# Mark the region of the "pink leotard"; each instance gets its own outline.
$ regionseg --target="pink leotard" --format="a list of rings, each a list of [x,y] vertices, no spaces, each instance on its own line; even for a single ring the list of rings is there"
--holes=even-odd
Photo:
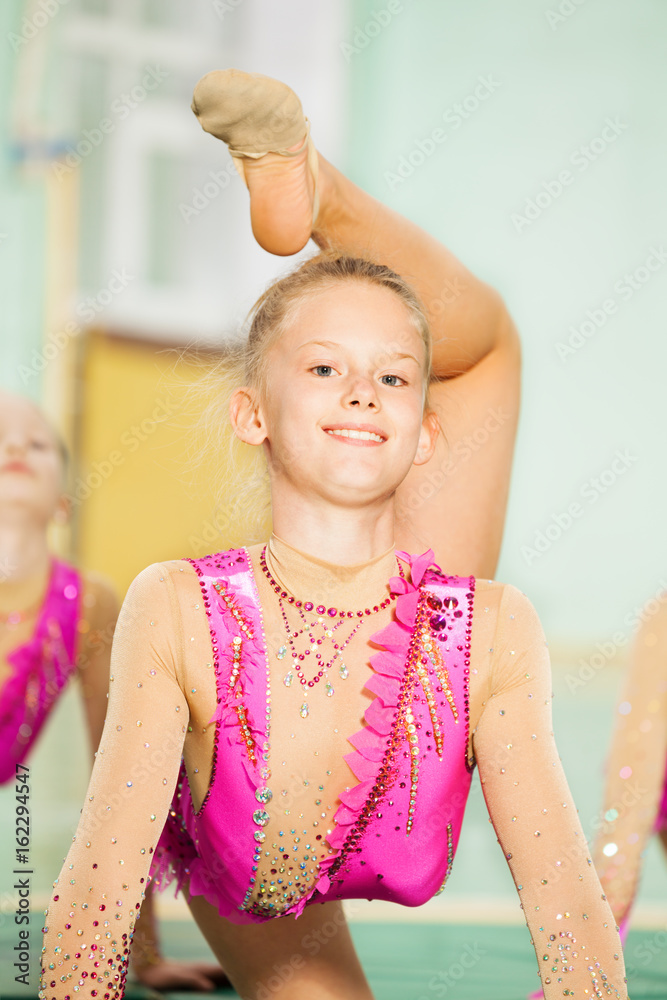
[[[662,797],[656,821],[656,830],[660,831],[667,830],[667,774],[666,772],[663,787]]]
[[[153,872],[158,884],[167,884],[174,875],[217,907],[221,915],[237,923],[260,921],[285,913],[300,914],[309,902],[365,897],[419,906],[443,888],[455,854],[471,779],[471,765],[467,758],[469,661],[474,579],[447,577],[427,569],[433,553],[414,559],[399,553],[411,565],[412,584],[396,576],[390,583],[398,595],[394,621],[371,639],[381,649],[370,658],[374,674],[366,688],[376,696],[365,712],[365,725],[348,740],[355,749],[345,757],[359,783],[341,794],[332,832],[325,839],[309,830],[310,843],[296,847],[293,835],[301,830],[276,830],[277,811],[269,832],[264,832],[273,793],[263,775],[267,737],[267,662],[257,589],[245,550],[234,550],[191,561],[198,575],[211,633],[218,701],[216,738],[211,782],[199,812],[195,811],[183,766],[169,818],[157,849]],[[274,867],[263,877],[258,863],[269,845]]]
[[[0,690],[0,785],[14,778],[17,763],[24,761],[35,743],[49,714],[75,669],[75,655],[78,619],[80,614],[81,579],[77,570],[63,562],[53,558],[47,591],[31,640],[10,652],[7,658],[13,670]]]

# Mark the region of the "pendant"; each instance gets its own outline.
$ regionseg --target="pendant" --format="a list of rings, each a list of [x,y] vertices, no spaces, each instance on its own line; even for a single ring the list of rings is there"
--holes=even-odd
[[[347,679],[349,675],[348,669],[345,663],[341,662],[339,666],[339,671],[338,669],[339,674],[342,679]]]
[[[331,697],[333,696],[335,692],[333,687],[329,681],[327,681],[325,687],[327,697]]]
[[[308,717],[309,713],[309,708],[308,703],[304,701],[301,706],[300,711],[300,717],[304,718]]]
[[[282,660],[285,656],[287,653],[287,647],[283,644],[278,650],[276,654],[277,659]]]
[[[290,669],[284,677],[283,682],[286,687],[290,687],[293,681],[293,673]]]

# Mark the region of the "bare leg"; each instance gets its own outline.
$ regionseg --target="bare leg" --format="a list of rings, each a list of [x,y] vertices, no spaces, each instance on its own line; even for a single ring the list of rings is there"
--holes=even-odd
[[[410,280],[424,303],[431,325],[434,343],[434,378],[447,381],[432,386],[432,404],[444,431],[435,454],[427,465],[413,468],[397,494],[396,544],[412,551],[434,548],[436,560],[449,572],[492,577],[498,558],[504,523],[519,406],[520,352],[517,332],[499,294],[474,276],[455,256],[429,234],[362,191],[320,156],[319,161],[320,210],[312,237],[320,247],[337,246],[342,252],[379,259]],[[250,193],[253,230],[260,243],[273,229],[272,215],[279,204],[281,213],[290,212],[307,231],[312,202],[312,185],[305,152],[290,160],[271,153],[260,159],[243,161]],[[280,253],[289,253],[283,244]]]
[[[276,1000],[374,1000],[358,959],[340,903],[315,904],[307,907],[298,921],[291,917],[276,918],[261,924],[234,924],[220,917],[216,909],[198,895],[188,899],[190,908],[204,936],[228,974],[238,994],[246,1000],[270,994]]]

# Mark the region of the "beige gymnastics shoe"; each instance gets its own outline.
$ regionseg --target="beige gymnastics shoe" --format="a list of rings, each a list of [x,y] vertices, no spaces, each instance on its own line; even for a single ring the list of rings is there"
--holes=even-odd
[[[265,249],[281,255],[296,253],[307,242],[318,214],[319,205],[318,182],[318,157],[299,98],[286,84],[262,75],[230,69],[208,73],[196,84],[191,107],[203,129],[223,141],[228,147],[235,165],[251,194],[251,217],[255,236]],[[270,169],[256,170],[254,164],[271,154],[296,161],[290,167],[272,159],[262,166]]]

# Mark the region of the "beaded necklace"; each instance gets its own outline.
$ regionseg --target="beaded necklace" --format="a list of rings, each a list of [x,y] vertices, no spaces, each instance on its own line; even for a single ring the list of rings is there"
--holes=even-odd
[[[328,673],[338,660],[338,676],[344,681],[350,674],[344,659],[344,651],[361,627],[366,617],[374,615],[389,606],[396,595],[391,594],[378,604],[356,611],[345,611],[308,601],[298,600],[278,583],[271,573],[266,562],[266,545],[260,555],[260,564],[263,572],[277,596],[283,625],[286,633],[286,644],[282,644],[275,655],[278,660],[283,660],[290,652],[291,666],[284,675],[283,683],[287,688],[292,686],[295,674],[303,690],[303,700],[298,711],[302,719],[309,716],[308,691],[323,680],[327,697],[331,697],[336,693]],[[335,641],[334,636],[345,620],[356,619],[356,623],[347,637],[341,641]],[[309,680],[304,673],[305,658],[314,653],[316,673]],[[291,626],[287,616],[288,606],[294,606],[302,622],[302,627]],[[326,639],[331,639],[334,651],[325,663],[320,648]],[[301,652],[297,651],[296,642],[301,636],[305,636],[307,644]],[[318,616],[315,620],[307,618],[313,613]],[[403,569],[399,562],[399,574],[403,577]],[[318,638],[318,630],[322,631]]]

